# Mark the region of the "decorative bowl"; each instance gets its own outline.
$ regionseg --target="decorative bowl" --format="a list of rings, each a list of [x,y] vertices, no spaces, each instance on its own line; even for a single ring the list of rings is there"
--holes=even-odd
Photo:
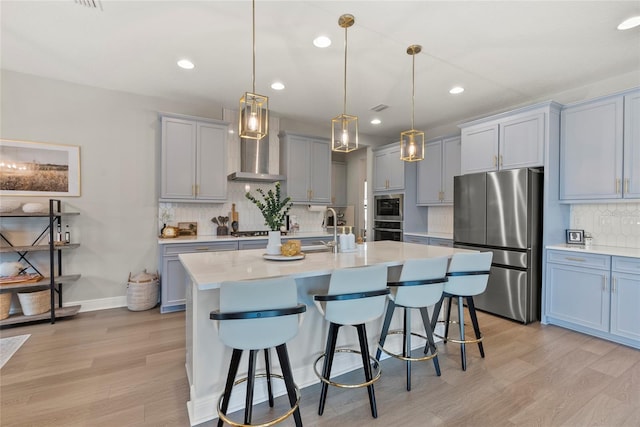
[[[33,202],[35,203],[27,203],[22,206],[22,208],[23,212],[28,213],[39,213],[44,211],[45,210],[45,206],[41,203],[37,203]]]

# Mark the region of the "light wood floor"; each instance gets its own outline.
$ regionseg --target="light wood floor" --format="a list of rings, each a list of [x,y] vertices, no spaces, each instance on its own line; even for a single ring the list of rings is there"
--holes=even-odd
[[[302,390],[301,412],[305,426],[513,426],[640,426],[640,351],[552,326],[523,325],[481,313],[480,323],[485,339],[486,358],[481,360],[476,346],[468,346],[468,371],[460,371],[458,345],[439,344],[442,377],[436,376],[431,362],[413,363],[413,390],[405,391],[404,363],[395,359],[383,360],[383,376],[376,386],[379,418],[371,418],[366,389],[349,390],[330,388],[324,416],[317,416],[318,385]],[[55,324],[37,324],[0,330],[1,337],[28,334],[32,335],[0,372],[0,426],[189,426],[186,405],[188,389],[184,366],[184,312],[160,315],[157,310],[133,313],[123,308],[81,314]],[[280,397],[277,407],[286,404]],[[283,425],[291,426],[294,422],[287,420]]]

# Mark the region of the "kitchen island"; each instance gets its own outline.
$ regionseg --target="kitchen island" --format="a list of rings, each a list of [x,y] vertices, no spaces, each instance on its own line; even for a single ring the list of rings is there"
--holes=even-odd
[[[210,320],[209,313],[219,307],[219,286],[224,281],[234,281],[264,278],[286,275],[294,278],[298,288],[298,300],[308,306],[298,334],[288,345],[295,381],[300,388],[319,382],[313,371],[313,364],[318,355],[323,354],[328,326],[313,304],[312,295],[326,293],[331,272],[336,269],[381,264],[388,266],[388,280],[397,280],[404,260],[419,258],[449,257],[458,252],[473,252],[468,250],[389,241],[366,243],[353,252],[334,254],[330,252],[308,253],[304,259],[291,261],[268,261],[263,258],[264,249],[253,250],[180,254],[179,258],[188,274],[190,282],[187,287],[186,306],[186,366],[190,389],[190,400],[187,404],[191,424],[196,425],[217,417],[216,407],[217,401],[224,388],[231,351],[219,341],[214,321]],[[332,372],[334,376],[357,368],[362,363],[358,358],[345,356],[344,360],[336,358]],[[238,387],[230,402],[229,411],[233,412],[244,405],[244,387]],[[357,344],[357,335],[352,328],[346,328],[341,334],[338,346]],[[378,340],[382,317],[368,326],[370,347],[374,348]],[[258,400],[266,398],[266,386],[257,380],[254,396]],[[277,380],[274,384],[274,394],[279,395],[284,394],[284,388]],[[401,326],[401,316],[397,316],[390,328],[398,330]],[[258,369],[264,369],[264,361],[259,358]],[[416,313],[415,325],[420,326],[421,321]],[[240,371],[239,378],[247,373]]]

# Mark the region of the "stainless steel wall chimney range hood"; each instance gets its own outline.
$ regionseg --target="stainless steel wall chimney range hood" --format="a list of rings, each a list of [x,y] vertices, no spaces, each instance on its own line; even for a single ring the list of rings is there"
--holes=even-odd
[[[233,181],[264,182],[273,182],[287,180],[285,175],[269,174],[269,144],[268,137],[261,140],[257,140],[242,138],[240,142],[241,170],[228,175],[228,180]]]

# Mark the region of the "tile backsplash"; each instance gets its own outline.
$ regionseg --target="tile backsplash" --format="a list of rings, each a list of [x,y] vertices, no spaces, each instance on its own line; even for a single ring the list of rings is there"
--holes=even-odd
[[[261,213],[257,207],[245,197],[246,185],[250,187],[249,191],[261,200],[255,189],[260,188],[266,191],[276,188],[274,183],[256,183],[234,182],[229,181],[228,186],[228,201],[220,204],[180,203],[159,203],[158,221],[161,228],[163,223],[176,226],[178,222],[198,222],[198,235],[215,235],[217,225],[212,222],[211,218],[221,216],[231,216],[232,203],[236,204],[235,208],[238,213],[239,231],[268,230]],[[294,205],[288,213],[296,216],[301,232],[314,232],[322,230],[323,211],[310,211],[306,205]]]
[[[449,233],[453,234],[453,206],[430,206],[428,212],[428,232],[445,233]]]
[[[640,248],[640,203],[619,203],[617,204],[577,204],[571,206],[571,228],[581,229],[593,236],[593,245],[600,245],[634,248]]]

